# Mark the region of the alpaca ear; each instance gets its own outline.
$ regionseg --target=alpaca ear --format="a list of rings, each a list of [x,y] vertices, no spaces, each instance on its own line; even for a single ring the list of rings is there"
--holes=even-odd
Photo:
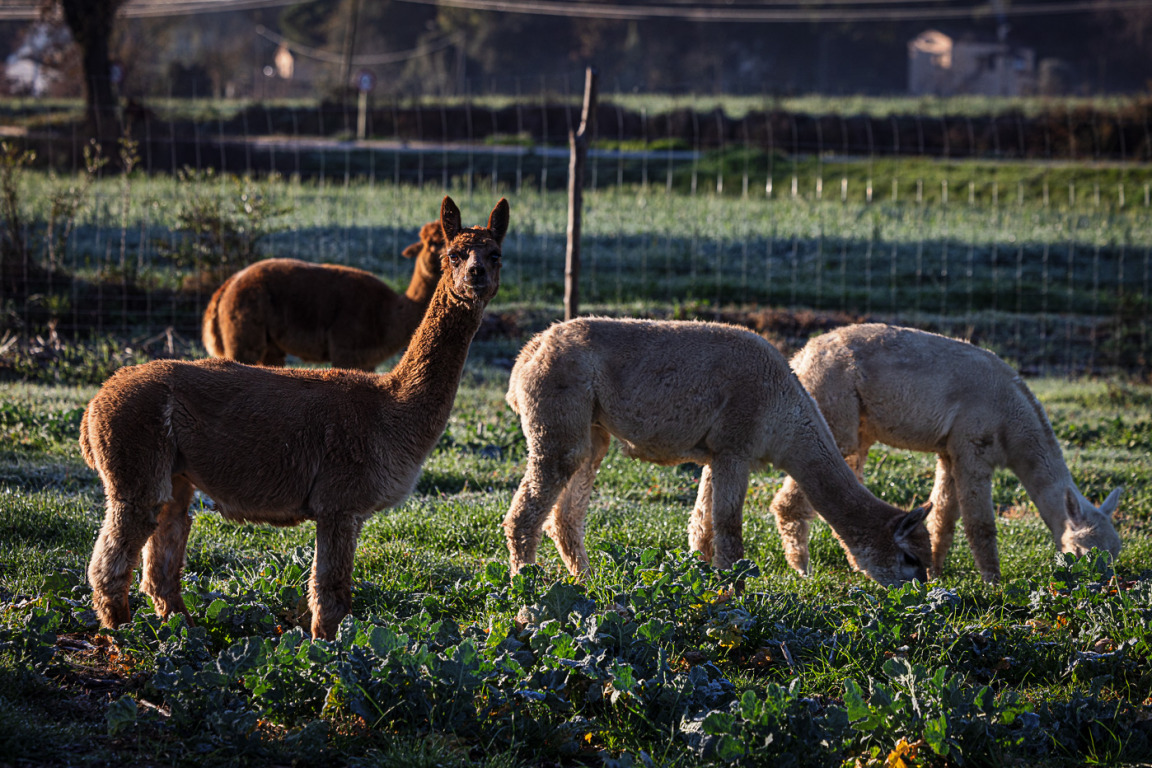
[[[1065,496],[1066,512],[1070,526],[1074,530],[1081,529],[1087,525],[1087,521],[1084,516],[1075,492],[1071,488],[1067,488]]]
[[[487,227],[492,233],[497,243],[501,245],[509,226],[510,213],[509,204],[505,198],[501,198],[494,208],[490,215]]]
[[[443,232],[439,221],[425,223],[421,229],[420,234],[420,238],[421,242],[429,244],[443,241]]]
[[[451,242],[462,231],[461,216],[460,210],[449,196],[445,196],[442,203],[441,212],[440,223],[446,242]]]
[[[1099,511],[1104,515],[1109,518],[1113,516],[1117,508],[1119,499],[1123,490],[1123,485],[1113,490],[1100,506]]]
[[[932,506],[931,502],[929,502],[908,512],[900,522],[895,533],[896,540],[902,540],[912,533],[918,526],[922,525],[931,510]]]
[[[422,248],[422,243],[414,243],[404,248],[401,255],[405,258],[412,259],[419,255]]]

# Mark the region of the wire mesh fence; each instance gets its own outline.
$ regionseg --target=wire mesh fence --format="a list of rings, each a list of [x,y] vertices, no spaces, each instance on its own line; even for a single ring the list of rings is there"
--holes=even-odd
[[[785,110],[778,100],[638,96],[602,90],[587,174],[582,295],[590,311],[725,318],[766,330],[809,329],[868,317],[938,330],[986,343],[1031,373],[1148,372],[1152,265],[1152,102],[1066,103],[955,114],[876,108],[872,112],[803,114]],[[579,120],[579,82],[516,83],[515,95],[483,94],[449,100],[376,99],[361,118],[355,104],[167,101],[124,107],[127,140],[107,151],[122,169],[114,174],[86,152],[81,129],[65,121],[26,120],[24,130],[9,130],[4,171],[3,331],[9,339],[52,331],[61,335],[113,334],[170,347],[176,337],[195,343],[204,304],[225,275],[255,258],[278,256],[361,267],[402,290],[412,268],[399,254],[450,193],[477,224],[498,196],[508,196],[514,211],[503,284],[493,312],[560,308],[563,291],[568,133]]]

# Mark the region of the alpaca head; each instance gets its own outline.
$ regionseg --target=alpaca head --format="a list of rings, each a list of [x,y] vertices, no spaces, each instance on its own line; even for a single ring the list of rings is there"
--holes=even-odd
[[[445,242],[442,266],[450,283],[451,292],[457,300],[471,304],[486,304],[495,294],[499,286],[501,262],[501,245],[509,225],[509,205],[503,197],[492,210],[486,227],[462,228],[460,211],[452,199],[446,196],[442,203],[440,224]]]
[[[1122,488],[1116,488],[1098,508],[1072,487],[1068,487],[1065,494],[1065,502],[1068,522],[1060,536],[1058,545],[1063,552],[1079,555],[1083,555],[1093,548],[1108,552],[1114,558],[1118,555],[1121,548],[1121,541],[1113,525],[1112,516],[1117,507]]]
[[[420,241],[409,245],[402,251],[402,255],[406,258],[418,260],[418,270],[437,278],[441,273],[442,261],[445,243],[442,226],[438,220],[424,224],[419,233]]]
[[[914,509],[906,514],[896,515],[887,523],[888,533],[895,547],[888,547],[886,539],[883,546],[863,546],[853,553],[849,550],[849,559],[856,568],[878,583],[884,586],[897,586],[915,579],[926,583],[928,579],[927,568],[931,560],[931,544],[929,534],[924,522],[931,508],[930,503]]]

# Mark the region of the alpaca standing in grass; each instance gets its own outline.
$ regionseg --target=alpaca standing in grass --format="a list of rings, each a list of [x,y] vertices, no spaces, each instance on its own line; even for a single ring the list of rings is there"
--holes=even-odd
[[[770,464],[789,472],[814,499],[856,568],[885,586],[925,576],[930,551],[924,509],[906,513],[876,498],[861,485],[841,457],[822,415],[773,345],[750,331],[725,324],[581,318],[555,325],[532,338],[519,354],[510,378],[507,401],[520,418],[528,446],[528,467],[504,522],[513,573],[535,560],[543,531],[554,540],[569,571],[578,576],[590,568],[584,541],[585,517],[593,482],[614,435],[626,455],[659,464],[697,463],[704,466],[689,529],[690,546],[718,568],[727,568],[743,556],[742,513],[750,471]]]
[[[991,484],[994,469],[1007,466],[1020,479],[1061,551],[1080,554],[1095,547],[1117,556],[1122,545],[1111,520],[1121,489],[1115,489],[1098,509],[1082,495],[1071,476],[1043,408],[1014,370],[992,353],[962,341],[917,330],[878,324],[850,325],[813,339],[792,359],[792,368],[820,407],[841,451],[860,479],[870,446],[877,442],[905,449],[938,454],[928,527],[932,542],[931,576],[939,577],[953,539],[957,518],[961,516],[977,568],[985,581],[999,581],[1000,572]],[[809,522],[822,503],[810,497],[799,478],[787,480],[772,503],[789,563],[800,571],[807,570]]]
[[[228,278],[214,293],[204,313],[201,338],[210,355],[252,364],[283,367],[287,353],[309,362],[331,362],[333,367],[374,371],[379,364],[404,348],[422,319],[440,278],[444,239],[440,222],[429,222],[420,231],[420,242],[407,246],[402,255],[414,260],[412,277],[405,293],[400,295],[367,271],[342,266],[310,263],[292,259],[268,259],[256,263]]]
[[[88,464],[98,470],[107,496],[106,513],[88,569],[96,610],[104,626],[116,626],[130,619],[129,586],[143,549],[142,591],[152,596],[158,615],[187,611],[179,589],[191,520],[188,507],[196,487],[212,497],[226,519],[286,526],[313,519],[316,524],[316,552],[310,580],[311,631],[316,638],[333,639],[340,619],[350,611],[352,564],[359,530],[373,512],[399,504],[413,490],[423,462],[444,431],[470,345],[486,306],[499,287],[502,242],[509,225],[509,205],[501,198],[484,227],[462,228],[458,207],[446,196],[440,215],[446,244],[442,275],[424,319],[394,371],[380,375],[344,370],[278,370],[213,359],[193,362],[157,361],[119,370],[106,382],[88,406],[81,422],[80,446]]]

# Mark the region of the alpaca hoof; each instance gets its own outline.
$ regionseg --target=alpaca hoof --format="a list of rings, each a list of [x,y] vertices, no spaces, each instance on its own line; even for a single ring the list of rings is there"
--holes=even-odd
[[[311,632],[313,640],[326,640],[330,641],[335,639],[336,633],[336,626],[325,626],[324,623],[314,619],[311,628]]]
[[[127,623],[131,620],[131,612],[126,600],[122,602],[103,601],[94,598],[94,607],[102,626],[111,629]]]
[[[168,598],[152,596],[152,600],[154,605],[156,615],[166,621],[173,614],[177,613],[183,615],[188,626],[194,626],[191,616],[183,600],[182,596],[178,595],[174,597]]]
[[[331,641],[336,639],[341,620],[348,614],[348,610],[327,611],[314,609],[312,614],[311,631],[313,639],[327,640]]]
[[[510,562],[510,578],[513,579],[517,576],[522,569],[535,563],[520,560],[518,559],[512,559]]]
[[[787,564],[801,576],[806,576],[810,575],[809,560],[807,553],[802,554],[793,552],[786,552],[785,557]]]

